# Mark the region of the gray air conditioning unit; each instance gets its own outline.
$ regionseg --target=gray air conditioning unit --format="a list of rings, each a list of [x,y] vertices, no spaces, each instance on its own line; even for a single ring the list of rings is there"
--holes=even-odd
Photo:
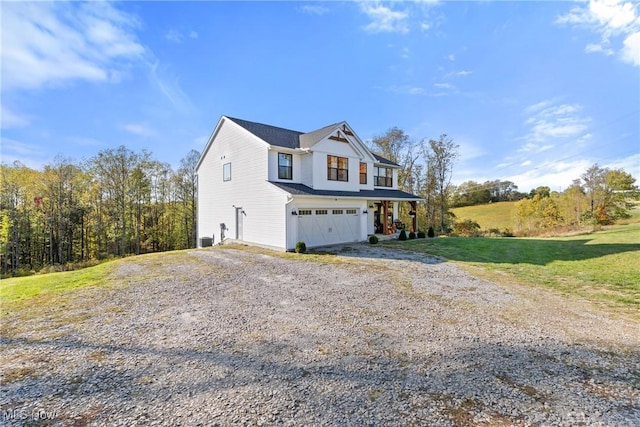
[[[213,237],[201,237],[200,240],[200,247],[212,247],[213,245]]]

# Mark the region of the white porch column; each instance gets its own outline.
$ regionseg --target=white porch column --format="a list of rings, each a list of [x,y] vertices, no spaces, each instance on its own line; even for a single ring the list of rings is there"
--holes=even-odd
[[[399,202],[393,202],[393,217],[394,221],[398,219],[398,208]]]

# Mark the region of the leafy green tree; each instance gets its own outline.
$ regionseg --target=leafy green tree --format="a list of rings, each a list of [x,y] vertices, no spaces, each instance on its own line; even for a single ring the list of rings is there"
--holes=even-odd
[[[448,201],[452,192],[451,179],[454,165],[459,156],[459,146],[455,144],[453,139],[444,134],[436,141],[432,139],[425,145],[423,145],[423,153],[425,157],[427,165],[427,179],[431,185],[426,196],[437,204],[440,222],[440,231],[445,232],[447,228],[448,210]]]

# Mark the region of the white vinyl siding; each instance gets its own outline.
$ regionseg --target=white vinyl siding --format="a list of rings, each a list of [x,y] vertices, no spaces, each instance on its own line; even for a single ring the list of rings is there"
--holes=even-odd
[[[214,242],[219,244],[221,236],[220,224],[225,223],[227,230],[225,234],[226,238],[235,239],[236,221],[236,207],[241,207],[245,214],[243,218],[243,241],[253,243],[282,248],[286,248],[286,223],[285,214],[286,194],[268,182],[268,149],[267,145],[247,131],[229,120],[223,119],[214,140],[210,145],[198,169],[198,237],[214,237]],[[223,164],[232,163],[232,180],[222,183]]]

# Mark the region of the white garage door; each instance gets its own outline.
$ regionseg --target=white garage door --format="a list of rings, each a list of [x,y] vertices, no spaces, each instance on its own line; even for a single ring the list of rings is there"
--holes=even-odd
[[[299,241],[303,241],[308,246],[317,246],[359,241],[360,239],[360,214],[359,209],[317,209],[298,209],[298,233]]]

